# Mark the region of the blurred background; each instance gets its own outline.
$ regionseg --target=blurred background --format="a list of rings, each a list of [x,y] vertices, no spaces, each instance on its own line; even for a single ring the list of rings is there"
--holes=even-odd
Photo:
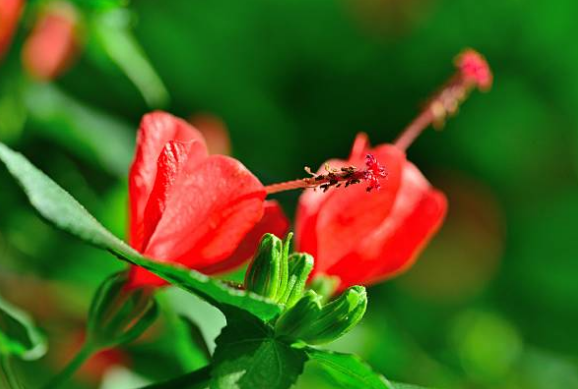
[[[113,0],[66,2],[29,1],[0,66],[0,140],[20,151],[68,191],[120,237],[125,235],[127,194],[126,179],[140,116],[154,109],[164,109],[190,120],[205,132],[216,152],[232,152],[266,184],[303,176],[303,166],[317,166],[330,157],[346,157],[356,132],[366,131],[375,144],[391,141],[419,111],[420,104],[453,73],[452,58],[466,46],[484,53],[495,73],[494,86],[488,94],[474,93],[440,133],[430,129],[407,152],[433,184],[448,194],[450,209],[445,225],[409,273],[369,289],[370,308],[361,326],[331,347],[357,353],[391,380],[441,388],[554,389],[578,388],[578,49],[576,45],[578,4],[575,0],[291,0],[164,0],[136,0],[126,6]],[[36,215],[4,168],[0,168],[0,295],[29,312],[49,338],[50,353],[38,362],[18,364],[26,382],[35,388],[67,361],[80,346],[89,301],[100,281],[125,265],[44,224]],[[218,312],[191,296],[169,288],[159,295],[164,308],[163,318],[146,336],[128,347],[103,353],[87,364],[69,388],[129,388],[186,372],[205,363],[199,353],[179,340],[179,334],[198,327],[211,347],[224,321]],[[75,30],[72,44],[27,46],[44,13],[60,7]],[[33,64],[46,47],[66,52],[66,61],[55,73]],[[313,364],[297,383],[299,388],[332,388]],[[293,217],[299,193],[278,194],[288,216]],[[192,323],[183,325],[180,316],[187,316]]]

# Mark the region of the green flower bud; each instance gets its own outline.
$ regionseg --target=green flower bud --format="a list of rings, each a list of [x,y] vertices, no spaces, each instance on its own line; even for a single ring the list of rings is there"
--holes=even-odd
[[[329,300],[333,296],[336,291],[340,281],[339,277],[335,276],[321,275],[316,275],[309,285],[309,288],[316,291],[316,292],[324,297],[324,302]]]
[[[270,234],[265,234],[262,238],[255,256],[246,274],[245,281],[245,286],[246,290],[251,291],[260,295],[271,299],[277,301],[279,295],[284,292],[284,288],[287,284],[287,260],[284,258],[283,245],[282,241],[274,235]]]
[[[293,306],[303,295],[309,275],[313,268],[314,264],[314,260],[311,255],[304,253],[295,253],[288,256],[289,275],[287,287],[283,296],[279,301],[279,303],[284,304],[287,309]]]
[[[126,289],[126,274],[121,273],[113,276],[104,281],[97,291],[90,308],[87,327],[88,333],[87,342],[96,348],[105,348],[127,343],[139,337],[154,321],[158,315],[158,307],[152,295],[152,290],[147,288]]]
[[[305,327],[315,321],[322,311],[321,302],[321,296],[317,295],[314,291],[308,291],[293,307],[285,311],[279,318],[276,323],[275,328],[276,333],[283,336],[288,336],[293,338],[300,339]]]
[[[367,307],[367,296],[365,288],[361,286],[354,286],[349,288],[335,300],[324,306],[321,313],[316,321],[306,328],[301,338],[311,344],[319,344],[328,343],[342,336],[358,324],[364,315]]]
[[[295,306],[284,313],[279,319],[276,325],[276,332],[281,335],[287,335],[310,344],[319,344],[328,343],[342,336],[353,328],[362,319],[367,307],[367,295],[364,287],[358,286],[352,286],[334,301],[321,308],[322,296],[310,290],[305,295]]]

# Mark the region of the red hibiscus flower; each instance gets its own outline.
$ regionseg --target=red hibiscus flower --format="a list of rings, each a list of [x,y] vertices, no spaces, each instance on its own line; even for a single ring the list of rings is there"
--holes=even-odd
[[[68,68],[78,49],[78,41],[76,31],[78,20],[77,12],[72,5],[62,2],[54,2],[46,7],[41,13],[30,35],[25,42],[22,54],[23,65],[31,76],[40,80],[52,80]]]
[[[0,57],[1,59],[10,45],[24,5],[24,0],[0,0]]]
[[[343,190],[335,190],[325,193],[309,189],[300,197],[296,223],[296,244],[298,250],[310,253],[316,258],[313,275],[325,274],[340,277],[340,289],[357,284],[371,284],[390,277],[408,268],[415,260],[421,250],[440,226],[446,212],[447,204],[445,196],[433,188],[416,167],[405,158],[405,153],[394,145],[384,144],[371,149],[365,134],[359,134],[355,142],[351,155],[348,160],[329,160],[330,166],[361,166],[369,153],[387,167],[387,180],[382,180],[380,189],[366,193],[367,189],[360,185]]]
[[[132,247],[146,255],[163,262],[177,263],[208,274],[232,270],[252,255],[262,234],[268,231],[282,236],[289,225],[278,204],[264,201],[266,191],[260,181],[238,161],[230,157],[219,155],[208,155],[206,144],[202,134],[185,121],[163,112],[155,112],[144,116],[139,129],[136,153],[129,177],[130,213],[130,243]],[[163,285],[164,281],[142,268],[132,267],[129,285],[133,287],[148,285]]]

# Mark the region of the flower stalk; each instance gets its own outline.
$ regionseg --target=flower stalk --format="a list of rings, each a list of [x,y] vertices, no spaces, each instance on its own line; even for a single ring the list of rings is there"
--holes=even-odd
[[[0,385],[1,383],[3,388],[6,384],[8,389],[23,389],[13,369],[11,361],[9,355],[0,354]]]
[[[60,387],[72,378],[76,372],[97,350],[90,342],[85,342],[80,350],[74,357],[66,366],[63,370],[54,377],[44,387],[44,389],[56,389]]]

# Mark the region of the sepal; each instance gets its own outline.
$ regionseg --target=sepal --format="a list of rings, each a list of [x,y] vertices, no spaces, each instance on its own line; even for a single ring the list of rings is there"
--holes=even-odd
[[[158,315],[158,306],[153,297],[152,290],[147,288],[127,288],[127,275],[123,272],[110,277],[103,282],[97,291],[90,308],[87,329],[87,342],[97,348],[107,348],[130,342],[140,336],[154,322]]]

